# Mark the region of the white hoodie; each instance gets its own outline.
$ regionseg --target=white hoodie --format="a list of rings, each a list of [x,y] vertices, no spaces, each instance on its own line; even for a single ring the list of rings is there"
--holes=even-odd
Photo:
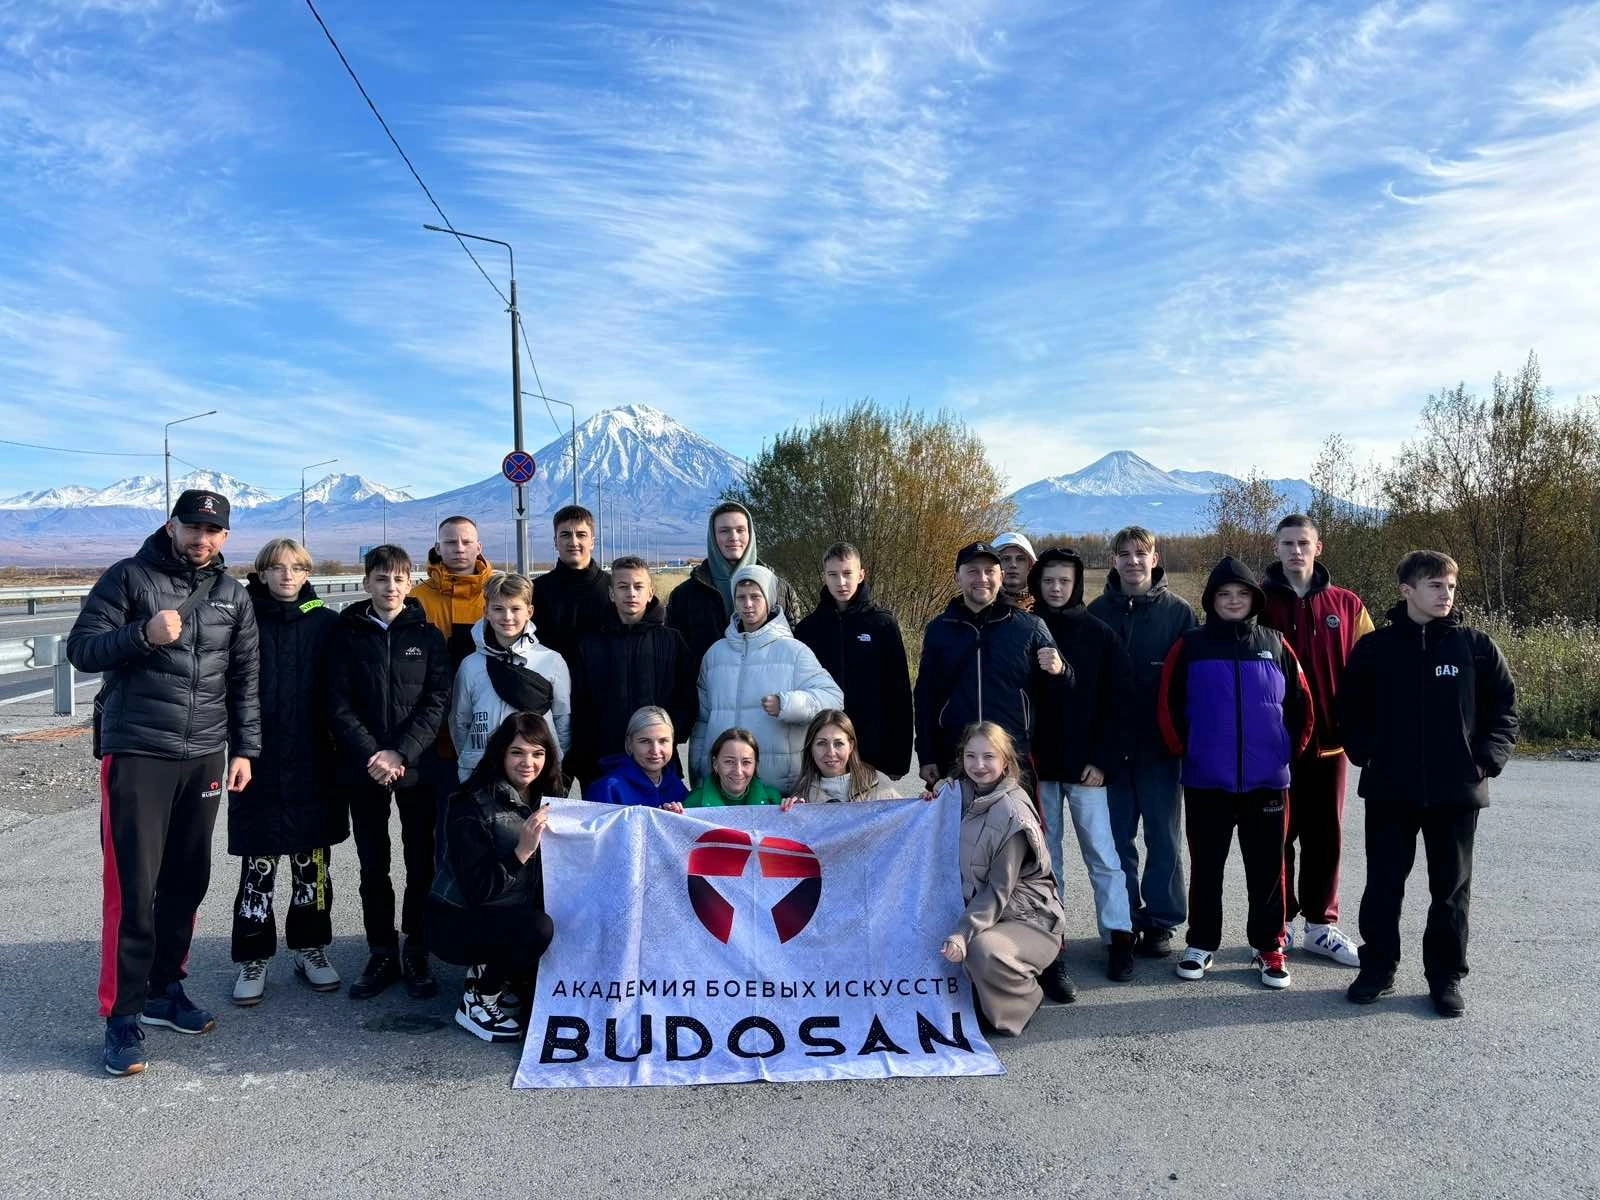
[[[471,627],[477,650],[460,664],[455,678],[449,721],[450,736],[458,754],[458,776],[463,782],[480,761],[490,735],[515,710],[500,699],[489,679],[484,648],[484,621],[480,620]],[[530,623],[509,651],[520,665],[543,676],[552,686],[551,708],[547,717],[564,756],[570,744],[570,676],[566,663],[557,652],[537,642],[534,623]]]

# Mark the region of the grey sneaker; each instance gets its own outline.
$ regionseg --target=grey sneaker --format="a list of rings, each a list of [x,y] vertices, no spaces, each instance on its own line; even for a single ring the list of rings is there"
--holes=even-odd
[[[254,1006],[262,1001],[269,963],[266,959],[246,960],[241,963],[231,997],[234,1004],[243,1007]]]
[[[326,956],[326,947],[318,946],[295,951],[293,956],[295,973],[315,991],[328,992],[339,990],[341,978]]]

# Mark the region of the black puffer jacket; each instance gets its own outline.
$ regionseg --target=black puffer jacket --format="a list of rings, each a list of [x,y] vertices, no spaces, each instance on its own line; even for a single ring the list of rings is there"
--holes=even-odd
[[[997,723],[1012,736],[1018,756],[1027,760],[1039,694],[1046,689],[1071,685],[1071,667],[1060,676],[1048,676],[1038,665],[1038,650],[1055,645],[1045,623],[1000,598],[974,614],[959,595],[926,627],[915,690],[916,750],[922,765],[936,765],[945,776],[955,764],[957,740],[968,723],[987,720]]]
[[[1041,695],[1033,751],[1039,779],[1078,784],[1086,765],[1095,765],[1109,779],[1122,768],[1131,746],[1134,695],[1132,665],[1116,634],[1083,606],[1084,562],[1074,551],[1055,548],[1045,550],[1028,573],[1028,588],[1035,601],[1031,614],[1043,620],[1074,675],[1074,687],[1048,690]],[[1065,564],[1075,567],[1074,584],[1065,607],[1051,608],[1045,600],[1041,583],[1046,566]]]
[[[1141,595],[1131,595],[1123,591],[1120,575],[1114,569],[1109,572],[1103,593],[1088,604],[1088,612],[1111,628],[1126,651],[1132,666],[1134,686],[1133,742],[1129,755],[1153,758],[1170,757],[1158,724],[1158,705],[1162,669],[1169,650],[1184,632],[1200,624],[1188,602],[1167,589],[1163,567],[1154,568],[1151,590]]]
[[[841,608],[825,586],[815,608],[794,630],[795,637],[810,647],[821,664],[843,689],[846,711],[856,728],[860,758],[894,779],[905,775],[910,767],[913,731],[911,686],[907,658],[899,625],[891,612],[873,603],[869,585],[863,582],[849,603]]]
[[[104,674],[105,685],[100,744],[104,755],[129,754],[176,760],[199,758],[227,747],[231,756],[257,759],[262,748],[258,693],[258,636],[254,613],[243,585],[226,575],[222,555],[198,570],[177,556],[165,526],[150,535],[135,556],[115,563],[95,584],[72,628],[67,645],[68,660],[80,671]],[[210,596],[185,618],[178,641],[153,648],[145,635],[145,622],[162,610],[175,610],[213,576],[217,579]]]
[[[572,669],[572,744],[564,763],[567,774],[587,785],[601,774],[600,760],[623,751],[626,726],[634,711],[649,704],[663,707],[672,715],[677,742],[689,740],[698,710],[697,688],[698,663],[692,661],[681,634],[666,624],[664,606],[652,597],[639,622],[626,626],[612,607],[599,629],[580,638]]]
[[[516,850],[522,826],[541,797],[522,798],[509,783],[502,782],[480,789],[459,791],[448,799],[442,857],[425,908],[429,949],[447,962],[467,964],[489,961],[504,953],[503,932],[508,923],[520,926],[545,922],[541,854],[536,851],[525,863],[517,861]]]
[[[607,614],[614,611],[610,595],[611,577],[592,560],[587,569],[580,571],[558,562],[554,568],[532,581],[534,590],[533,619],[538,639],[544,645],[558,652],[571,668],[574,664],[578,641],[585,634],[599,628]]]
[[[1364,799],[1398,808],[1487,807],[1487,779],[1499,775],[1512,753],[1518,730],[1514,681],[1501,651],[1485,633],[1463,624],[1457,613],[1419,625],[1408,616],[1403,602],[1388,613],[1389,624],[1358,640],[1342,676],[1336,698],[1347,757],[1361,770],[1358,792]]]
[[[328,690],[333,731],[337,747],[339,778],[343,784],[365,781],[367,760],[380,750],[392,750],[400,754],[408,770],[396,786],[409,787],[418,782],[421,773],[415,769],[424,750],[433,743],[446,718],[453,680],[450,652],[442,634],[430,624],[420,604],[410,597],[387,630],[371,619],[371,601],[363,601],[344,609],[331,639]]]
[[[339,620],[336,611],[325,607],[308,581],[293,601],[278,601],[254,574],[247,585],[260,635],[260,686],[263,748],[247,791],[228,797],[228,853],[243,856],[295,854],[335,844],[348,837],[348,808],[334,783],[334,748],[329,720],[327,690],[328,640]]]

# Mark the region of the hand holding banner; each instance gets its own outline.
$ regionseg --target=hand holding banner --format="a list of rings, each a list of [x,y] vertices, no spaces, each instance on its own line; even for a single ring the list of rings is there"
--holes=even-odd
[[[940,942],[962,915],[955,843],[959,816],[954,807],[913,800],[843,805],[697,810],[683,815],[565,800],[554,802],[543,843],[546,905],[557,932],[541,966],[517,1087],[657,1085],[1004,1073],[978,1029],[965,972],[940,958]]]

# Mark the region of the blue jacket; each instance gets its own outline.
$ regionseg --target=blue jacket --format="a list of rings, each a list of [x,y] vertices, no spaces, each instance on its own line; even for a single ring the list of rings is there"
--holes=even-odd
[[[605,773],[584,792],[582,799],[598,803],[659,808],[674,801],[682,804],[689,790],[676,772],[670,768],[665,772],[659,785],[651,782],[648,776],[628,755],[613,755],[603,758],[600,765]]]
[[[1038,694],[1042,688],[1071,686],[1071,667],[1060,677],[1050,677],[1037,665],[1038,650],[1056,645],[1044,622],[1000,599],[974,614],[959,595],[925,629],[915,693],[916,749],[921,764],[938,766],[945,775],[955,763],[957,740],[965,726],[981,720],[994,721],[1010,734],[1022,759],[1028,756]]]

